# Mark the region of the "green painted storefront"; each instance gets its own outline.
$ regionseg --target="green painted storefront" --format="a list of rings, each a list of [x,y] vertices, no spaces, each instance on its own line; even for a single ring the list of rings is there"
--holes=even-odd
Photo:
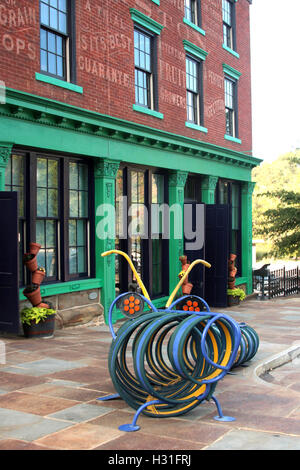
[[[100,218],[96,210],[102,203],[115,204],[115,180],[119,169],[123,164],[150,167],[161,169],[168,175],[168,205],[179,203],[183,208],[184,200],[184,191],[188,175],[201,176],[201,203],[215,204],[215,190],[219,180],[233,181],[239,184],[241,217],[240,226],[241,259],[240,274],[237,283],[245,285],[247,293],[252,293],[252,193],[251,170],[261,161],[251,156],[207,143],[118,119],[18,91],[7,89],[6,102],[0,106],[0,191],[5,191],[5,172],[11,153],[18,149],[57,153],[66,157],[79,156],[93,162],[94,199],[93,203],[95,219],[93,225],[95,231]],[[94,237],[94,277],[46,284],[42,285],[42,296],[48,296],[71,292],[78,292],[96,288],[101,289],[101,301],[107,318],[108,307],[115,297],[115,264],[110,257],[101,258],[101,252],[115,248],[115,221],[111,220],[106,239]],[[178,274],[181,268],[178,255],[184,250],[183,239],[176,239],[171,236],[168,247],[169,253],[169,293],[178,282]],[[153,301],[158,305],[165,305],[166,295]],[[24,299],[20,288],[20,300]]]

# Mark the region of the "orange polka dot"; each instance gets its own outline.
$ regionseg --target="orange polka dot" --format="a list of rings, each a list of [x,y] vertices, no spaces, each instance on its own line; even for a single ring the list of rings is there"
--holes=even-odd
[[[195,311],[200,312],[200,308],[198,306],[197,308],[196,306]]]
[[[140,309],[140,307],[139,306],[135,306],[135,310],[137,313]]]
[[[127,299],[125,299],[124,302],[125,305],[128,305],[129,304],[129,300]]]
[[[129,305],[130,308],[133,308],[134,307],[134,303],[132,301]]]
[[[193,304],[194,307],[198,307],[198,302],[194,301]]]
[[[138,299],[136,299],[135,302],[135,304],[139,305],[140,304],[140,300]]]
[[[188,310],[188,306],[186,305],[184,305],[183,308],[184,311],[187,311]]]
[[[193,307],[189,307],[189,311],[194,311],[194,308]]]
[[[190,301],[187,301],[187,305],[190,306],[192,306],[192,301],[188,300]]]
[[[131,315],[135,313],[134,310],[135,309],[130,309],[129,311],[129,315],[130,313]]]
[[[132,296],[130,296],[129,299],[130,302],[133,302],[134,301],[134,297]]]
[[[128,312],[129,311],[129,307],[127,306],[125,306],[124,309],[124,311]]]

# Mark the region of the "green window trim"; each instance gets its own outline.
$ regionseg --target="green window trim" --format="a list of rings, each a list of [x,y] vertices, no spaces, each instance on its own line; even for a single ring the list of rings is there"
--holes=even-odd
[[[240,57],[238,53],[224,44],[223,45],[223,49],[225,50],[234,56],[238,58]]]
[[[160,119],[164,119],[164,115],[163,114],[159,112],[142,106],[135,104],[133,104],[133,110],[135,111],[144,113]]]
[[[130,11],[131,17],[134,22],[139,25],[144,27],[150,31],[158,35],[160,35],[160,33],[164,27],[164,26],[147,16],[137,10],[131,7]]]
[[[160,6],[160,0],[152,0],[152,2],[153,2],[159,6]]]
[[[92,279],[80,280],[76,280],[67,282],[45,285],[41,286],[41,293],[42,297],[47,297],[60,294],[75,292],[100,288],[103,286],[103,280],[98,278],[94,278]],[[19,291],[19,301],[26,300],[26,298],[23,294],[23,287]]]
[[[200,125],[197,125],[197,124],[186,121],[185,124],[185,126],[202,132],[206,133],[208,132],[207,128],[204,127]]]
[[[233,78],[238,81],[241,75],[241,72],[238,71],[232,67],[224,63],[223,64],[223,69],[224,73]]]
[[[207,57],[208,53],[199,47],[195,45],[189,41],[184,39],[183,42],[184,47],[185,51],[191,54],[197,58],[201,60],[205,61],[206,57]]]
[[[37,81],[40,81],[49,84],[64,88],[77,93],[82,94],[83,94],[83,89],[82,87],[69,82],[64,81],[41,73],[36,72],[35,77]]]
[[[205,31],[194,23],[189,20],[188,19],[184,17],[183,20],[183,22],[194,29],[201,34],[205,36],[206,35]]]
[[[247,284],[249,280],[248,277],[237,277],[236,280],[235,284],[237,285],[246,284]]]
[[[241,139],[225,134],[224,137],[226,140],[234,142],[240,144],[242,143]]]

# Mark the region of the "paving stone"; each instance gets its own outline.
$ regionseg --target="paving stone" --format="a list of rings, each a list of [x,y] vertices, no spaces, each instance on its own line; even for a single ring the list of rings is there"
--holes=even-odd
[[[46,358],[28,363],[19,363],[17,367],[9,367],[1,369],[5,372],[11,372],[17,374],[39,376],[67,370],[72,370],[76,368],[82,367],[82,363],[73,362],[50,358]]]
[[[276,434],[243,430],[234,430],[231,431],[218,441],[206,448],[206,450],[300,450],[300,441],[299,437],[291,436],[280,434]]]
[[[74,406],[52,414],[47,416],[52,418],[69,421],[76,423],[82,422],[83,421],[87,421],[93,418],[100,416],[109,412],[107,408],[95,405],[89,404],[83,403],[85,404],[79,404]]]

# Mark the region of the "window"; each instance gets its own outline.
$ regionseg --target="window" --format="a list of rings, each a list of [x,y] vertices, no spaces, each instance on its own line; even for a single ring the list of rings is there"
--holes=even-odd
[[[223,26],[223,45],[229,49],[236,51],[235,25],[235,0],[222,0],[222,4]]]
[[[203,125],[203,108],[202,91],[201,93],[202,85],[202,62],[198,61],[191,57],[187,56],[186,59],[186,72],[187,104],[187,121],[194,124],[199,125]]]
[[[19,194],[20,281],[20,285],[25,285],[28,281],[22,267],[22,256],[26,250],[29,241],[35,241],[42,246],[38,254],[38,265],[46,269],[45,282],[54,282],[91,277],[93,269],[90,253],[91,249],[90,237],[92,221],[90,217],[93,191],[90,165],[85,161],[64,157],[31,153],[18,153],[12,155],[6,171],[6,190],[18,190]],[[26,186],[24,183],[26,174]]]
[[[202,31],[200,27],[201,25],[201,11],[200,0],[185,0],[184,3],[184,18],[185,22],[189,24],[198,26],[199,28],[199,32],[203,33],[205,34],[203,30]]]
[[[226,204],[231,206],[231,221],[230,252],[238,255],[238,261],[237,265],[238,269],[238,275],[241,275],[241,195],[240,184],[232,181],[219,180],[217,188],[217,202],[220,204]]]
[[[71,22],[71,10],[73,3],[68,0],[40,0],[40,50],[41,72],[66,81],[71,81],[71,71],[72,53],[72,35],[73,25]]]
[[[225,77],[225,104],[226,126],[226,135],[236,137],[236,83],[231,78]]]
[[[134,46],[135,68],[135,103],[148,108],[152,108],[153,86],[151,56],[151,37],[138,30],[134,30]]]
[[[151,205],[162,204],[167,201],[167,177],[163,174],[139,167],[124,167],[118,171],[116,182],[116,248],[126,252],[130,256],[137,271],[148,291],[151,299],[168,293],[168,240],[163,239],[163,229],[162,212],[160,216],[159,221],[155,223],[151,220]],[[116,287],[117,293],[128,291],[129,285],[133,280],[132,273],[124,259],[119,256],[116,262]],[[131,228],[127,234],[127,227]]]

